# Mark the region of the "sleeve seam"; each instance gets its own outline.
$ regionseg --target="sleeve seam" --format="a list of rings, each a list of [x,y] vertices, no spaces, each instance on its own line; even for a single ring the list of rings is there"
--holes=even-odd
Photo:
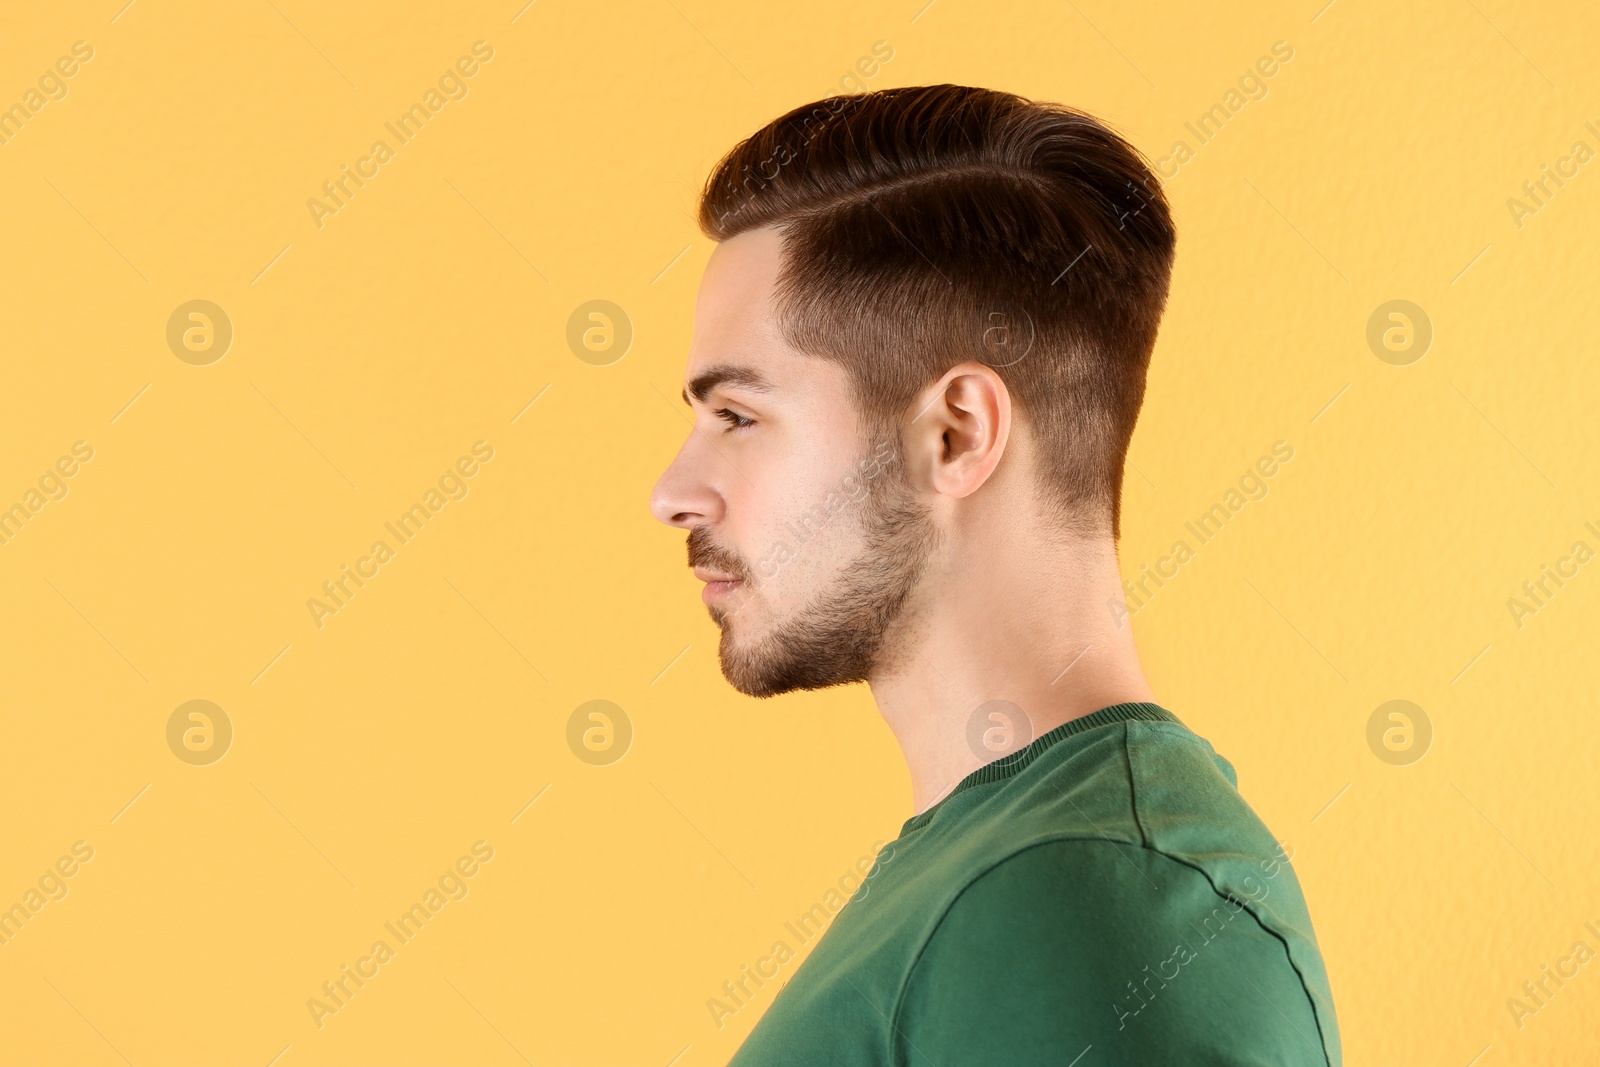
[[[1140,843],[1120,842],[1108,837],[1081,835],[1055,835],[1028,842],[1003,856],[971,878],[951,898],[923,938],[899,983],[889,1017],[889,1063],[898,1065],[902,1062],[895,1039],[904,1037],[899,1023],[908,987],[927,949],[958,902],[973,886],[1011,860],[1042,846],[1071,843],[1103,843],[1115,846],[1126,845],[1164,858],[1198,873],[1221,901],[1238,900],[1222,892],[1204,869],[1180,857]],[[1322,1019],[1303,973],[1289,950],[1288,942],[1281,934],[1267,926],[1248,901],[1240,901],[1243,910],[1248,913],[1262,931],[1276,939],[1283,948],[1286,960],[1296,976],[1317,1028],[1319,1048],[1325,1064],[1332,1066]]]

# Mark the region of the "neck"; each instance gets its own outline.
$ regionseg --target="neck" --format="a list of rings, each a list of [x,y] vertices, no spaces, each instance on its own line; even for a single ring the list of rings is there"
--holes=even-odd
[[[1107,603],[1124,603],[1114,544],[1111,539],[1068,539],[1042,521],[992,511],[947,531],[948,537],[928,563],[915,594],[894,627],[870,684],[876,703],[900,745],[910,773],[915,813],[926,811],[971,772],[1018,749],[1057,726],[1113,704],[1154,699],[1143,673],[1125,612],[1114,616]]]

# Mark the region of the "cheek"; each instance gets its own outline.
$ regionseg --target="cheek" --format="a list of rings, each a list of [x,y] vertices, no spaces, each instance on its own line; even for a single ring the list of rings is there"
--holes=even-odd
[[[860,550],[860,503],[836,482],[816,489],[811,495],[786,499],[777,505],[775,527],[768,533],[774,542],[789,546],[791,556],[785,567],[794,583],[811,587],[834,579],[853,564]]]
[[[744,456],[738,465],[743,476],[727,489],[727,518],[720,539],[762,583],[761,597],[772,603],[807,599],[817,586],[831,580],[856,557],[860,540],[860,500],[864,490],[857,455],[831,443],[840,438],[826,434],[812,434],[803,441],[767,440],[772,449]]]
[[[854,557],[854,548],[859,541],[857,505],[842,491],[806,486],[806,491],[778,491],[772,482],[756,482],[754,489],[744,485],[746,492],[738,502],[730,501],[729,518],[722,539],[741,559],[760,584],[759,597],[774,606],[804,603],[819,586],[833,580]]]

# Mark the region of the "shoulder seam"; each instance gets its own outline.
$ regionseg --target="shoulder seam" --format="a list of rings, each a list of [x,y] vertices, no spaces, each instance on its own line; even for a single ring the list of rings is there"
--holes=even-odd
[[[1150,847],[1150,840],[1139,817],[1137,784],[1133,764],[1133,747],[1131,735],[1132,728],[1130,723],[1124,722],[1123,751],[1128,777],[1130,813],[1134,824],[1140,835],[1140,846],[1144,848]]]
[[[1208,739],[1196,733],[1186,725],[1161,721],[1141,721],[1141,725],[1148,726],[1157,732],[1197,746],[1204,751],[1215,753],[1215,749]]]
[[[951,898],[923,938],[900,980],[889,1015],[889,1063],[900,1064],[894,1039],[902,1033],[899,1023],[907,988],[927,948],[957,903],[979,881],[1012,859],[1042,846],[1071,843],[1102,843],[1116,846],[1125,845],[1162,857],[1198,873],[1221,901],[1239,900],[1223,893],[1205,870],[1182,858],[1161,850],[1133,842],[1119,842],[1109,837],[1081,835],[1055,835],[1028,842],[1003,856],[971,878]],[[1318,1032],[1319,1049],[1327,1067],[1332,1067],[1326,1036],[1315,1000],[1285,938],[1262,922],[1249,901],[1240,901],[1242,909],[1249,914],[1263,932],[1275,938],[1283,948],[1286,960],[1298,979]]]

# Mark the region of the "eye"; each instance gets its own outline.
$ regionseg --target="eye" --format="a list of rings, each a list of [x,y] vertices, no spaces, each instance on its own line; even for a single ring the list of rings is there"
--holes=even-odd
[[[731,432],[736,429],[742,429],[754,424],[755,420],[747,418],[728,408],[718,408],[713,411],[714,415],[730,424],[728,430],[723,432]]]

